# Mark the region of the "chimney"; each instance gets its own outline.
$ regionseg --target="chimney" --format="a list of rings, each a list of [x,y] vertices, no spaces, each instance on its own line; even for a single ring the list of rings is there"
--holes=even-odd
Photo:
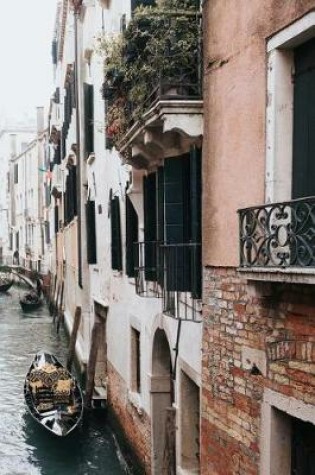
[[[40,106],[42,107],[37,107],[37,134],[39,134],[43,132],[44,130],[44,107]]]
[[[11,158],[15,157],[17,153],[17,135],[15,134],[10,134],[10,154]]]

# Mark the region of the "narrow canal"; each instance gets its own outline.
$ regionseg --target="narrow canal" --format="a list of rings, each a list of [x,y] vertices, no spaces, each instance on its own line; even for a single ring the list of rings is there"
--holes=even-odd
[[[87,475],[91,474],[114,475],[129,473],[120,452],[114,435],[106,422],[106,414],[94,411],[85,413],[82,426],[68,437],[59,438],[51,434],[36,423],[27,412],[23,394],[24,379],[34,354],[42,349],[52,352],[64,365],[67,354],[67,340],[63,330],[57,335],[47,307],[28,315],[23,313],[19,304],[19,289],[15,288],[8,293],[0,295],[0,459],[0,475]]]

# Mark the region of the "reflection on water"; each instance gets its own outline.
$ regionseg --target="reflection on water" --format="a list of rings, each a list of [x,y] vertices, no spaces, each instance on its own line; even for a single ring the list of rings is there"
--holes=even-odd
[[[24,401],[23,391],[24,379],[33,357],[36,352],[44,349],[56,355],[63,364],[67,353],[67,343],[63,330],[57,335],[46,307],[37,310],[30,314],[23,314],[19,304],[19,291],[12,288],[9,294],[0,294],[0,439],[0,475],[75,475],[102,474],[115,475],[126,473],[126,468],[121,458],[113,435],[106,422],[105,414],[97,412],[85,412],[82,426],[65,438],[60,438],[51,434],[34,421],[28,413]]]

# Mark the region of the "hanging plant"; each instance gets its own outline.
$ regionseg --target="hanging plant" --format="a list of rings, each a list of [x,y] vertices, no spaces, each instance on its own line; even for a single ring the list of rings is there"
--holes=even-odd
[[[199,64],[200,60],[200,26],[199,3],[193,0],[158,0],[156,6],[141,6],[136,8],[130,21],[125,31],[117,36],[102,36],[97,39],[96,49],[104,59],[104,77],[103,96],[107,103],[106,118],[106,134],[110,134],[113,142],[116,146],[132,122],[140,120],[150,104],[151,96],[157,88],[164,93],[168,90],[177,92],[185,86],[198,83]]]

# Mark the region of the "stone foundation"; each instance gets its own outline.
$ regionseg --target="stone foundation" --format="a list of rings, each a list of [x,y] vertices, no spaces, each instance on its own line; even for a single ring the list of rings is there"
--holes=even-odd
[[[150,418],[143,410],[139,411],[135,405],[128,399],[128,391],[126,383],[112,365],[108,361],[108,402],[110,409],[113,413],[115,418],[134,452],[137,459],[143,465],[145,474],[151,474],[151,429]]]
[[[202,372],[201,459],[201,474],[217,475],[255,475],[259,473],[261,440],[264,436],[261,432],[261,406],[266,388],[289,398],[290,397],[309,405],[315,405],[315,295],[314,286],[246,281],[234,268],[206,268],[204,272],[203,347]]]

